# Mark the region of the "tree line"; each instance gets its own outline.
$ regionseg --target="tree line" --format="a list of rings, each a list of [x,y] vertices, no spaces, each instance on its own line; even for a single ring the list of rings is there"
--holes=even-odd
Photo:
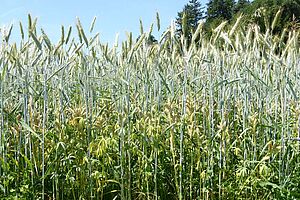
[[[208,35],[211,34],[212,29],[219,25],[223,21],[228,21],[228,24],[233,23],[238,16],[244,15],[242,23],[246,25],[251,23],[255,23],[259,25],[261,31],[265,31],[272,26],[272,34],[280,34],[285,29],[298,29],[300,13],[300,0],[255,0],[251,1],[247,0],[211,0],[206,4],[206,8],[197,0],[190,0],[177,15],[176,22],[178,35],[183,35],[189,39],[201,20],[204,22],[204,27]],[[272,24],[272,23],[276,17],[276,24]]]

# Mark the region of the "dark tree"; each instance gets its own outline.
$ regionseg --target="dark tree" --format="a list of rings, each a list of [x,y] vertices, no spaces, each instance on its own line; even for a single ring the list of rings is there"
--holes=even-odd
[[[190,41],[192,34],[197,28],[198,24],[200,20],[204,19],[204,13],[203,9],[204,9],[201,5],[201,3],[197,0],[190,0],[188,4],[186,4],[181,12],[178,12],[178,17],[176,18],[177,34],[178,35],[182,35],[182,34]]]
[[[234,7],[234,11],[235,15],[237,13],[243,12],[246,12],[246,10],[250,4],[250,1],[248,0],[238,0],[235,6]]]
[[[235,2],[234,0],[210,0],[207,5],[207,21],[209,22],[215,20],[215,19],[228,20],[232,19],[234,10]]]

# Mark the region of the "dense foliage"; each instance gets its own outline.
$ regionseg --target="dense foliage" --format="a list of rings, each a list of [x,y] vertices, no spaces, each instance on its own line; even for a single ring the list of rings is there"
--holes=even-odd
[[[77,26],[78,38],[72,39],[72,27],[66,31],[62,26],[62,36],[58,44],[52,43],[44,32],[36,31],[36,21],[29,18],[28,33],[20,23],[22,41],[18,45],[9,42],[10,31],[4,32],[0,52],[0,199],[194,199],[300,199],[300,144],[297,140],[300,135],[299,66],[300,62],[299,31],[292,30],[279,37],[271,35],[269,30],[261,34],[257,25],[248,27],[240,26],[241,18],[229,29],[224,29],[225,22],[214,29],[211,38],[204,37],[203,24],[198,25],[188,49],[184,44],[186,40],[177,36],[174,23],[157,43],[149,44],[150,33],[142,33],[137,43],[129,33],[128,40],[122,42],[122,46],[115,45],[111,47],[99,41],[98,34],[89,38],[78,20]]]
[[[211,30],[224,21],[228,21],[229,23],[234,23],[236,19],[242,14],[246,16],[243,22],[245,25],[254,23],[259,25],[260,31],[264,32],[271,27],[274,18],[277,17],[278,21],[272,31],[272,33],[280,35],[285,29],[292,29],[299,28],[298,24],[300,17],[300,0],[255,0],[251,1],[247,0],[209,0],[206,6],[206,15],[204,15],[204,8],[198,0],[190,0],[184,7],[182,11],[178,12],[177,22],[176,20],[177,28],[177,32],[183,34],[183,28],[182,24],[184,12],[186,15],[186,28],[185,32],[191,31],[189,32],[193,32],[201,20],[205,21],[205,25],[206,33],[211,37]],[[188,33],[185,37],[190,38],[191,33]]]

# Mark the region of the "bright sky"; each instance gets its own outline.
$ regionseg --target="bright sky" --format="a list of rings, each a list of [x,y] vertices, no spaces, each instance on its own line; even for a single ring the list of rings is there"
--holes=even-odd
[[[109,43],[113,42],[117,33],[120,33],[120,39],[125,39],[125,32],[133,32],[134,36],[139,35],[139,19],[142,19],[144,26],[144,30],[148,30],[151,23],[156,21],[156,12],[159,12],[161,21],[161,33],[154,33],[155,36],[160,35],[169,25],[173,19],[177,16],[177,12],[181,10],[188,0],[97,0],[14,0],[0,0],[1,4],[0,9],[0,23],[1,27],[10,25],[12,22],[14,26],[13,38],[17,38],[19,34],[19,20],[25,25],[27,25],[27,14],[31,13],[32,17],[38,17],[38,25],[44,29],[50,38],[56,42],[60,36],[61,25],[65,25],[65,31],[69,25],[73,25],[73,29],[75,32],[76,17],[79,17],[86,31],[88,31],[90,25],[95,15],[97,19],[94,32],[100,32],[100,40]],[[207,0],[201,0],[202,6],[206,5]]]

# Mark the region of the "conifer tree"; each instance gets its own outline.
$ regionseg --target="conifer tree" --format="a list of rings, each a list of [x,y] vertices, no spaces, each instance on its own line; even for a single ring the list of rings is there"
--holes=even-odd
[[[177,31],[177,35],[182,35],[182,34],[190,40],[191,38],[192,33],[197,29],[198,24],[200,20],[204,19],[204,13],[203,9],[204,9],[201,4],[198,0],[190,0],[188,4],[186,4],[181,12],[178,12],[178,16],[176,19]],[[184,21],[185,19],[185,23]]]
[[[233,13],[235,4],[235,1],[233,0],[210,0],[207,5],[207,20],[210,21],[216,19],[229,20],[233,17]]]

